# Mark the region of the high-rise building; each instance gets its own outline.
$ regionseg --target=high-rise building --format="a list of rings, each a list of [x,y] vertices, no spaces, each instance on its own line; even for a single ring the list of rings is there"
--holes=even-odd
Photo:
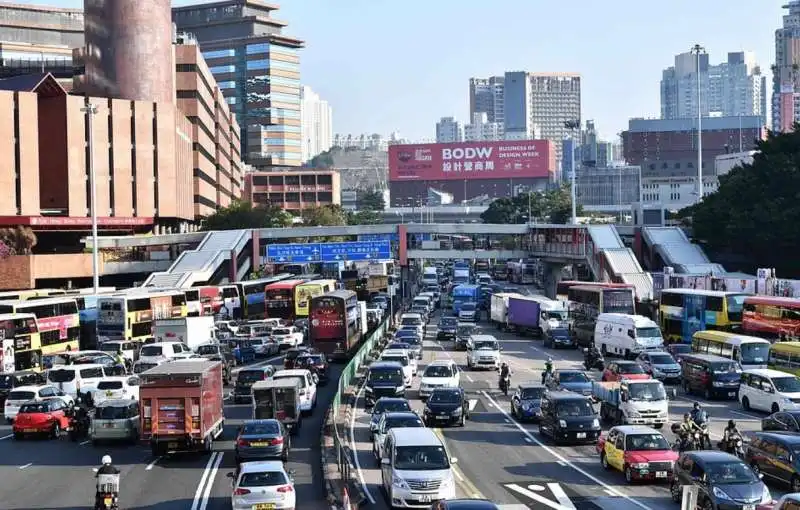
[[[775,31],[775,62],[773,70],[772,95],[772,130],[777,131],[788,131],[792,129],[793,123],[800,120],[800,72],[797,65],[800,61],[800,0],[790,0],[785,7],[789,12],[783,16],[782,26]]]
[[[173,8],[171,17],[179,30],[194,34],[200,44],[203,55],[242,129],[242,155],[246,162],[258,168],[277,166],[299,166],[302,162],[301,96],[299,51],[304,45],[303,41],[282,34],[282,29],[288,24],[270,17],[277,6],[257,0],[225,0],[207,4],[197,4]]]
[[[436,143],[451,143],[464,141],[464,130],[460,122],[459,122],[453,117],[442,117],[439,122],[436,123]]]
[[[756,61],[754,52],[729,52],[726,61],[714,66],[710,64],[708,54],[700,54],[700,76],[701,112],[703,116],[761,116],[766,122],[766,79]],[[674,65],[663,71],[661,83],[661,119],[696,118],[698,113],[697,72],[698,57],[689,51],[675,56]]]
[[[504,94],[505,76],[495,76],[487,78],[471,78],[469,84],[470,118],[477,113],[486,113],[489,122],[496,122],[502,125],[504,122]]]
[[[301,121],[303,137],[302,142],[302,161],[307,162],[317,155],[330,149],[333,143],[332,109],[328,102],[324,100],[308,86],[303,86],[301,90]]]
[[[495,141],[503,139],[503,130],[501,124],[494,122],[490,122],[486,113],[481,112],[472,114],[472,122],[464,127],[464,141]]]

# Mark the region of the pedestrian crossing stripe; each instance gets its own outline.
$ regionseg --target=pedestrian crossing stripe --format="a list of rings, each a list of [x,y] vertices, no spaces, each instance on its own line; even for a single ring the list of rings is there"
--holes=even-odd
[[[576,510],[576,508],[559,483],[550,482],[545,484],[532,484],[524,486],[517,484],[504,484],[505,488],[524,498],[529,499],[540,505],[544,505],[553,510]],[[541,494],[550,491],[553,500]]]
[[[469,399],[468,402],[468,407],[470,412],[474,411],[478,403],[478,399]]]

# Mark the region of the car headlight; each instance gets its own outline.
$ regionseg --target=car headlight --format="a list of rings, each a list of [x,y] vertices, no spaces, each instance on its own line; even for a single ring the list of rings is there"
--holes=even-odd
[[[649,467],[649,463],[645,462],[641,463],[632,463],[631,466],[634,469],[638,469],[642,470],[650,468]]]
[[[712,489],[713,495],[719,499],[730,500],[732,499],[722,490],[718,487],[714,486]]]
[[[523,405],[522,403],[522,409],[525,411],[529,411],[531,407],[532,406],[528,403],[524,403]]]
[[[782,402],[786,404],[791,404],[793,403],[791,399],[789,398],[784,398],[786,397],[782,398]]]
[[[392,486],[400,489],[404,489],[409,490],[408,484],[407,484],[405,480],[399,477],[393,475],[392,480]]]
[[[764,485],[763,489],[762,498],[760,502],[762,504],[766,504],[771,502],[773,498],[772,497],[770,492],[766,485]]]
[[[565,420],[562,419],[558,421],[559,427],[564,428],[568,427],[567,426],[567,424]]]
[[[462,408],[456,408],[452,413],[453,416],[459,416],[462,414],[463,410]]]

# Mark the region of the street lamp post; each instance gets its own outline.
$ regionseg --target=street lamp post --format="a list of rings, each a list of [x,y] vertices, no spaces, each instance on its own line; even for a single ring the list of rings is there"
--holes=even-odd
[[[81,111],[85,113],[88,133],[87,146],[87,165],[89,173],[90,185],[90,208],[92,232],[92,256],[93,278],[93,291],[96,296],[99,291],[99,258],[98,235],[97,204],[97,190],[96,175],[94,166],[93,143],[93,117],[97,112],[97,106],[87,102]]]
[[[565,127],[570,130],[572,143],[571,146],[571,173],[570,177],[571,187],[571,223],[576,226],[577,222],[576,191],[576,175],[575,154],[576,132],[580,129],[581,123],[580,119],[576,119],[563,122]],[[564,156],[562,149],[562,160]]]
[[[691,49],[691,53],[696,55],[696,71],[697,93],[697,182],[697,202],[701,202],[703,195],[703,187],[702,178],[703,174],[702,163],[702,117],[701,70],[700,62],[701,58],[706,52],[705,48],[696,43]]]

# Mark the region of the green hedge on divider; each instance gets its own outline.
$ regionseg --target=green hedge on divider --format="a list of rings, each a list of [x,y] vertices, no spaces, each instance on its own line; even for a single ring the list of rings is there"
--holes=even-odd
[[[357,376],[359,368],[363,365],[365,360],[374,347],[383,337],[388,330],[388,318],[379,325],[367,339],[350,361],[344,368],[340,377],[337,391],[333,398],[332,405],[332,411],[334,419],[338,418],[338,414],[342,395],[345,390]]]

